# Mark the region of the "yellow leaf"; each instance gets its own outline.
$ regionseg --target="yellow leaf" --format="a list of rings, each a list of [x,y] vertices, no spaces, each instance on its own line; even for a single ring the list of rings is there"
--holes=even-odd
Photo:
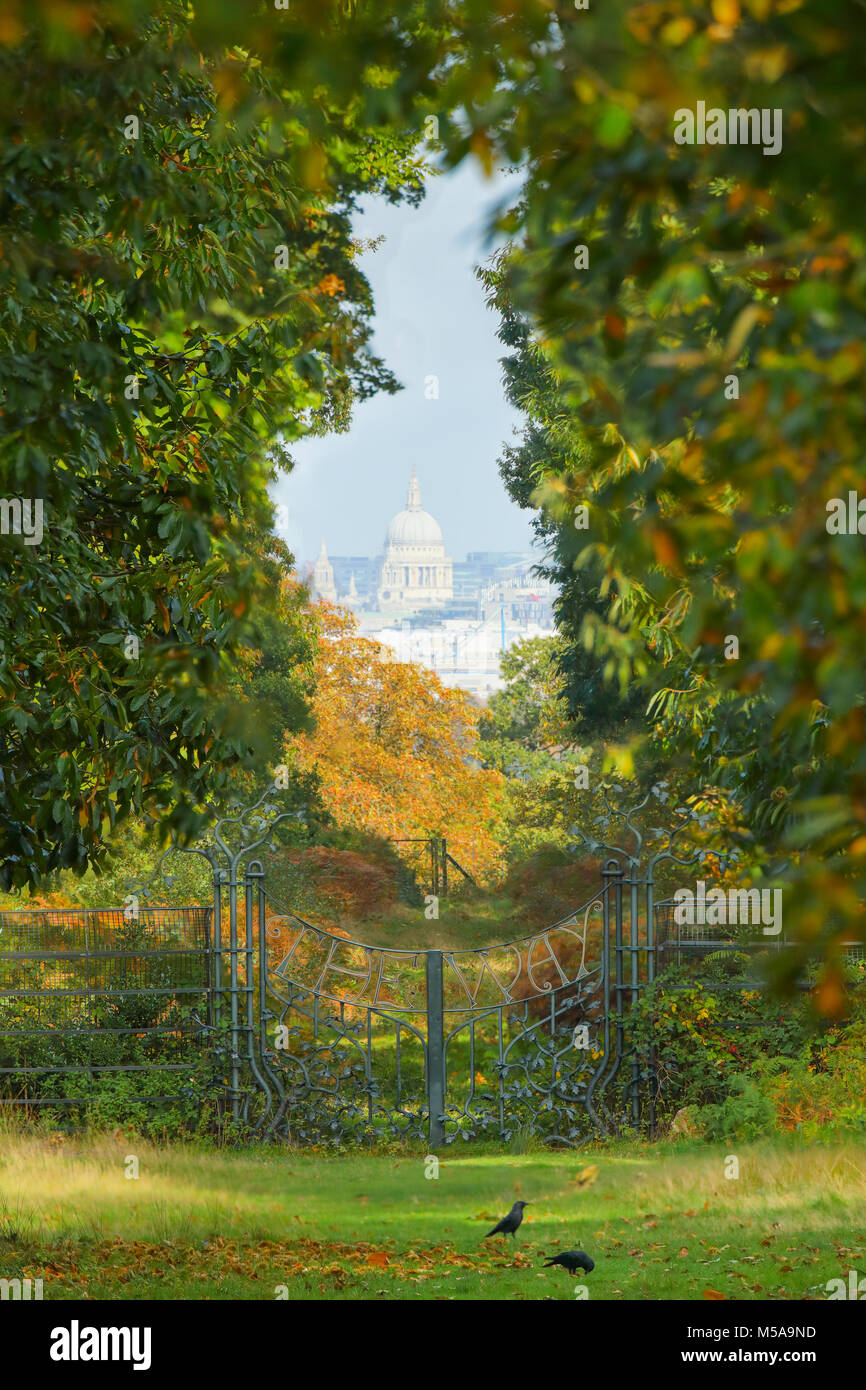
[[[661,29],[661,39],[667,44],[673,46],[679,46],[688,39],[695,30],[695,23],[691,18],[684,16],[672,20]]]
[[[816,992],[816,1001],[820,1013],[828,1017],[835,1018],[840,1017],[844,1014],[846,1001],[845,991],[840,971],[835,967],[830,966],[826,968],[823,976],[818,985]]]
[[[712,0],[712,12],[717,22],[729,27],[734,27],[740,20],[740,9],[739,0]]]
[[[732,361],[738,357],[752,329],[762,316],[762,309],[756,304],[750,304],[740,311],[732,327],[725,350],[727,358]]]
[[[580,1186],[587,1186],[593,1183],[597,1178],[600,1172],[598,1165],[593,1164],[582,1168],[574,1175],[573,1181]]]
[[[761,645],[759,652],[761,659],[767,660],[771,660],[776,657],[781,650],[784,644],[784,639],[781,633],[770,633]]]

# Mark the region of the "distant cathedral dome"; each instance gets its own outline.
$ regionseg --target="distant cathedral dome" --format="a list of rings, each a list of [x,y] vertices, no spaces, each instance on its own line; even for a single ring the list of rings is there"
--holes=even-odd
[[[446,556],[441,529],[433,516],[422,508],[419,484],[413,468],[410,480],[406,508],[394,517],[388,529],[384,553],[380,570],[377,598],[380,609],[415,610],[439,606],[453,598],[452,560]]]
[[[386,541],[387,547],[400,547],[406,545],[443,545],[443,538],[441,529],[433,516],[421,507],[420,490],[417,478],[413,469],[407,501],[407,507],[395,516],[389,526]]]

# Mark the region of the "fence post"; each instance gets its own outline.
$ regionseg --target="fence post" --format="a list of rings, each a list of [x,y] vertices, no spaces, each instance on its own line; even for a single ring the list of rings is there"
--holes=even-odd
[[[605,862],[602,872],[608,891],[608,895],[613,901],[614,927],[614,977],[613,988],[615,999],[614,1032],[614,1054],[613,1067],[604,1080],[603,1089],[618,1075],[625,1049],[624,1013],[623,938],[623,870],[619,861],[612,859]]]
[[[222,918],[221,907],[222,871],[214,862],[212,866],[213,878],[213,985],[214,992],[213,1009],[213,1022],[215,1027],[219,1026],[222,1007]]]
[[[239,1015],[238,926],[238,883],[236,873],[236,863],[232,862],[229,873],[229,907],[230,1003],[232,1116],[235,1121],[240,1120]]]
[[[431,1151],[442,1146],[444,1142],[445,1074],[444,1031],[443,956],[440,950],[427,950],[426,956],[427,1048],[427,1089],[429,1136],[429,1147]]]
[[[652,859],[648,865],[646,884],[646,942],[647,962],[646,966],[647,986],[651,987],[655,979],[656,971],[655,905],[654,896],[654,864]],[[656,1138],[656,1095],[657,1077],[655,1048],[651,1042],[648,1051],[648,1081],[649,1093],[648,1104],[649,1136],[652,1141]]]
[[[246,1047],[246,1061],[253,1077],[264,1092],[270,1106],[270,1092],[257,1067],[255,1055],[255,1018],[254,947],[255,931],[254,927],[255,911],[258,905],[259,891],[264,879],[264,869],[260,861],[254,860],[246,866],[244,878],[245,899],[244,991],[246,1000],[245,1015]],[[246,1123],[249,1116],[249,1096],[244,1101],[243,1118]]]
[[[633,1015],[640,998],[640,975],[639,892],[639,869],[637,863],[631,863],[627,882],[630,890],[629,897],[630,932],[629,932],[631,964],[630,1020],[633,1024]],[[635,1044],[632,1049],[632,1092],[631,1099],[632,1123],[636,1131],[639,1129],[641,1116],[640,1063]]]

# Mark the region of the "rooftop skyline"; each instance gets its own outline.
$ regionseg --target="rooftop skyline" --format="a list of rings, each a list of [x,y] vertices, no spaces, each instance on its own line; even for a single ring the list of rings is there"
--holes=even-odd
[[[404,507],[395,511],[391,517],[383,519],[378,546],[372,550],[336,550],[325,535],[320,536],[309,558],[296,555],[297,567],[302,570],[308,568],[316,559],[348,556],[352,555],[374,559],[382,555],[395,540],[423,540],[443,543],[451,556],[448,539],[438,520],[422,502],[421,482],[412,464]],[[532,546],[531,539],[524,547],[479,547],[468,550],[465,554],[514,554],[539,556]]]

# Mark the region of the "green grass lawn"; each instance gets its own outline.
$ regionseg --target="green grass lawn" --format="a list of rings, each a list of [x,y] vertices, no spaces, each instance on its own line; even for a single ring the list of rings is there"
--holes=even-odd
[[[426,1179],[424,1156],[332,1155],[276,1149],[248,1152],[149,1144],[123,1137],[43,1138],[13,1133],[0,1135],[0,1277],[43,1278],[45,1299],[273,1299],[283,1284],[290,1299],[570,1299],[578,1282],[559,1269],[541,1270],[542,1254],[579,1245],[595,1257],[596,1269],[584,1280],[591,1299],[824,1298],[826,1281],[866,1267],[866,1144],[740,1146],[740,1179],[725,1179],[722,1149],[624,1145],[581,1153],[446,1151],[437,1180]],[[516,1243],[482,1237],[519,1196],[531,1203]],[[124,1177],[127,1154],[139,1158],[139,1179]]]

